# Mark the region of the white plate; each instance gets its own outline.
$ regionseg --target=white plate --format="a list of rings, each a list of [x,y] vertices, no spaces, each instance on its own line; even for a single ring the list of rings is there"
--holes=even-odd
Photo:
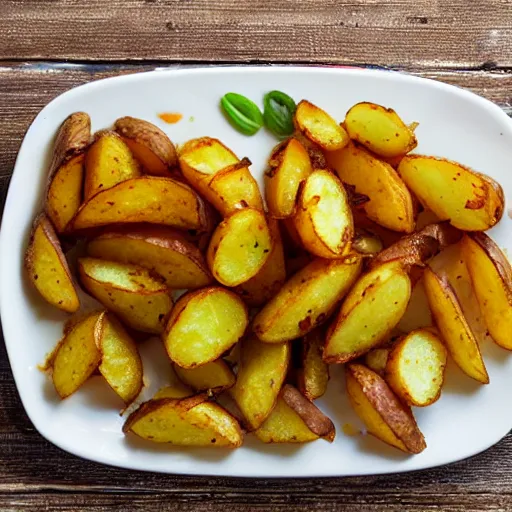
[[[333,445],[321,440],[304,446],[261,445],[249,435],[243,448],[233,451],[206,449],[177,449],[125,438],[121,432],[122,420],[118,413],[121,404],[98,376],[91,379],[79,392],[61,403],[48,380],[37,368],[61,335],[65,316],[43,303],[26,282],[22,262],[32,220],[41,207],[51,145],[58,126],[68,114],[82,109],[91,115],[94,130],[106,128],[119,116],[130,115],[157,123],[177,144],[198,136],[208,135],[220,138],[240,156],[247,156],[253,161],[252,172],[261,180],[266,158],[276,141],[263,130],[254,137],[241,136],[229,126],[218,109],[219,98],[228,91],[240,92],[261,104],[264,93],[275,88],[286,92],[296,99],[306,98],[324,108],[340,121],[351,104],[368,100],[396,109],[406,122],[419,121],[417,151],[457,160],[499,180],[508,196],[512,189],[512,123],[497,106],[462,89],[397,73],[352,69],[224,67],[147,73],[113,78],[84,85],[61,95],[42,110],[28,130],[19,153],[4,212],[0,248],[0,306],[5,339],[14,376],[25,409],[38,432],[59,447],[81,457],[126,468],[188,474],[273,477],[356,475],[408,471],[449,463],[480,452],[500,440],[512,426],[512,409],[509,405],[509,392],[512,387],[512,357],[489,343],[482,347],[492,383],[482,387],[451,366],[441,400],[429,408],[416,410],[416,416],[429,446],[421,455],[407,456],[367,436],[348,437],[342,433],[342,424],[361,425],[348,405],[340,369],[335,367],[327,396],[318,403],[334,421],[339,432]],[[501,247],[512,250],[512,220],[506,215],[491,234]],[[157,118],[159,112],[181,112],[184,119],[175,125],[166,125]],[[166,356],[157,358],[163,376],[170,374]],[[162,351],[157,341],[145,351]]]

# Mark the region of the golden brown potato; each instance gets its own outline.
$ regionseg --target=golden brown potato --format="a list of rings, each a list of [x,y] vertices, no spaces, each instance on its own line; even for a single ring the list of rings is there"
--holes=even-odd
[[[85,161],[84,200],[86,201],[97,193],[110,188],[119,183],[127,180],[141,176],[140,166],[133,156],[129,148],[115,132],[104,131],[97,134],[95,141],[87,151]]]
[[[205,391],[220,392],[233,386],[235,382],[235,375],[227,364],[221,359],[207,363],[199,367],[188,369],[184,369],[177,365],[173,366],[178,377],[182,382],[196,391]]]
[[[387,382],[400,399],[409,405],[422,407],[430,405],[436,401],[440,396],[443,383],[447,357],[446,348],[439,338],[428,329],[420,329],[410,333],[394,344],[387,360],[385,371],[385,378]]]
[[[301,183],[311,174],[312,170],[311,160],[307,151],[301,143],[296,138],[291,138],[286,141],[279,144],[274,148],[268,162],[268,168],[265,174],[265,192],[268,208],[271,215],[275,218],[287,218],[294,214],[296,207],[296,201]]]
[[[496,343],[507,350],[512,350],[512,268],[506,257],[493,240],[484,233],[475,233],[471,235],[465,235],[462,242],[462,253],[468,269],[476,296],[482,312],[488,331]]]
[[[98,368],[101,358],[101,354],[97,347],[97,343],[101,332],[101,321],[103,316],[103,312],[95,312],[88,315],[73,326],[60,342],[52,357],[51,365],[53,370],[52,377],[55,388],[61,398],[66,398],[77,390],[92,374]]]
[[[267,220],[272,242],[272,247],[270,251],[268,259],[258,273],[252,278],[238,286],[235,290],[249,306],[254,307],[261,306],[276,295],[286,279],[286,271],[283,247],[279,228],[278,221],[268,216]]]
[[[400,163],[398,172],[406,184],[417,197],[424,207],[430,209],[442,220],[448,220],[456,228],[467,231],[480,231],[487,230],[498,222],[503,214],[504,200],[502,189],[495,182],[491,182],[488,178],[465,167],[458,163],[432,157],[417,155],[408,155]]]
[[[47,302],[58,308],[71,313],[77,311],[80,306],[78,295],[65,257],[56,234],[50,222],[43,212],[36,218],[27,250],[25,256],[25,267],[30,280],[41,295]]]
[[[214,277],[221,283],[227,286],[236,286],[245,282],[252,278],[261,270],[268,258],[272,247],[271,237],[264,214],[260,211],[249,208],[245,208],[230,215],[221,222],[212,235],[207,252],[207,262]]]
[[[203,446],[236,448],[242,445],[243,434],[237,421],[228,412],[218,405],[212,402],[207,402],[207,394],[183,398],[157,398],[146,402],[129,416],[123,428],[124,433],[131,432],[144,439],[160,443],[168,443],[184,446]]]
[[[331,420],[326,416],[313,404],[303,397],[299,391],[290,385],[285,384],[279,395],[276,405],[269,416],[261,426],[255,431],[255,435],[262,441],[266,443],[300,443],[309,442],[322,437],[331,442],[335,439],[335,428]]]
[[[409,407],[403,405],[380,376],[371,370],[362,365],[353,363],[346,366],[346,380],[347,392],[350,402],[356,413],[364,423],[369,433],[388,444],[408,453],[416,454],[421,452],[427,447],[423,435],[419,429]]]
[[[143,267],[93,258],[80,258],[78,263],[80,279],[86,290],[107,308],[117,314],[127,326],[140,331],[159,334],[163,332],[166,319],[173,305],[171,293],[161,277],[157,277]]]
[[[240,364],[235,385],[231,388],[229,392],[243,415],[249,428],[253,430],[261,426],[273,409],[287,373],[290,360],[291,351],[288,343],[274,345],[262,343],[253,336],[242,341]]]
[[[316,170],[309,175],[302,186],[297,203],[297,209],[294,218],[295,226],[305,249],[317,256],[325,258],[338,258],[350,251],[350,243],[354,234],[352,214],[345,189],[334,174],[326,170]]]
[[[419,328],[430,327],[433,325],[433,321],[424,286],[423,280],[420,278],[414,285],[411,294],[410,301],[404,314],[397,326],[397,330],[401,333],[407,333]]]
[[[365,212],[357,208],[352,208],[354,224],[356,234],[362,230],[371,234],[376,237],[381,241],[383,248],[386,248],[400,240],[403,236],[403,234],[386,228],[369,219]]]
[[[297,131],[319,146],[324,150],[331,151],[340,149],[347,145],[350,139],[345,129],[341,126],[328,114],[323,110],[309,102],[303,99],[297,106],[294,119],[295,126]]]
[[[83,204],[74,218],[69,225],[68,231],[74,231],[102,226],[110,224],[141,223],[159,224],[202,231],[206,230],[208,222],[203,202],[196,193],[185,184],[169,178],[153,177],[145,176],[124,181],[107,190],[98,193]]]
[[[256,316],[253,323],[253,330],[260,340],[269,343],[279,343],[298,338],[306,334],[327,320],[338,304],[351,287],[361,272],[361,259],[357,258],[350,262],[345,262],[341,260],[328,260],[317,258],[296,273],[287,281],[274,298],[270,300]]]
[[[297,375],[297,381],[298,387],[301,392],[308,400],[312,401],[320,397],[325,393],[329,379],[329,368],[322,358],[325,334],[321,329],[317,328],[305,336],[302,341],[301,350],[301,357],[302,363]]]
[[[84,169],[84,155],[82,154],[74,157],[60,166],[55,172],[48,188],[46,200],[45,211],[53,224],[57,233],[63,233],[69,223],[77,212],[82,202],[82,189]]]
[[[101,315],[99,334],[96,340],[97,346],[101,356],[101,362],[99,366],[99,371],[109,385],[126,404],[130,404],[139,394],[143,387],[143,372],[142,363],[137,346],[118,320],[110,313]]]
[[[165,386],[158,391],[153,397],[153,400],[164,398],[169,398],[178,399],[191,397],[198,395],[193,390],[181,382],[177,381],[171,385]]]
[[[352,242],[352,250],[360,254],[370,256],[374,256],[380,253],[383,249],[383,244],[381,239],[377,234],[365,229],[357,228],[355,232],[354,238]]]
[[[490,382],[480,351],[478,344],[463,314],[461,307],[453,290],[446,279],[435,273],[431,268],[426,268],[423,279],[426,293],[433,317],[451,356],[464,373],[483,384]]]
[[[191,292],[181,297],[178,301],[169,318],[163,338],[167,352],[171,360],[179,366],[188,369],[203,365],[217,359],[243,336],[248,323],[248,315],[247,310],[241,299],[231,291],[218,287],[210,287]]]
[[[147,174],[158,176],[171,176],[171,169],[177,165],[177,157],[174,145],[166,134],[159,128],[153,124],[144,120],[127,116],[116,120],[115,125],[115,130],[119,133],[126,144],[130,149],[135,158],[140,162]]]
[[[389,348],[377,348],[369,351],[365,356],[364,361],[366,366],[373,371],[383,377],[385,373],[386,366],[389,356],[391,349]]]
[[[411,294],[411,280],[399,262],[392,262],[384,264],[369,272],[358,280],[345,299],[337,316],[328,329],[323,357],[326,363],[343,363],[359,357],[380,344],[398,323],[406,310]]]
[[[155,272],[164,278],[169,288],[174,289],[194,289],[206,286],[212,283],[212,278],[202,254],[196,246],[190,242],[178,231],[162,226],[141,225],[141,226],[109,228],[88,243],[87,251],[90,256],[112,261],[139,265]]]
[[[406,125],[393,109],[387,108],[373,103],[363,102],[355,105],[347,112],[344,124],[350,137],[362,144],[379,156],[390,158],[403,156],[417,146],[417,141],[413,131]]]
[[[369,200],[360,207],[371,220],[391,230],[407,233],[413,232],[415,225],[415,214],[413,202],[410,192],[395,170],[388,164],[378,159],[361,146],[354,143],[351,143],[342,149],[326,154],[328,164],[333,168],[344,183],[354,186],[357,193],[368,196]]]

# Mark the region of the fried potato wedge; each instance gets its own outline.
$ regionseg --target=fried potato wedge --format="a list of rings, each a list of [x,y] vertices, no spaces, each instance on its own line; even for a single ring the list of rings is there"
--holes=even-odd
[[[421,452],[427,447],[423,435],[419,429],[409,407],[404,405],[394,394],[383,378],[363,365],[353,363],[346,366],[346,384],[348,397],[355,412],[364,423],[369,433],[388,444],[408,453],[416,454]]]
[[[365,356],[364,361],[366,366],[373,371],[383,377],[384,376],[386,367],[390,352],[390,348],[376,348],[369,351]]]
[[[308,400],[312,401],[324,395],[330,377],[328,365],[322,360],[325,333],[321,329],[317,328],[305,336],[302,341],[301,350],[301,366],[297,374],[297,382],[299,390]]]
[[[380,253],[383,249],[383,242],[377,234],[367,230],[359,228],[355,230],[355,234],[352,243],[352,249],[356,252],[363,255],[370,256],[374,256]]]
[[[178,381],[171,385],[165,386],[158,391],[153,397],[153,400],[164,398],[169,398],[178,399],[191,397],[197,394],[193,390],[184,384]]]
[[[174,289],[194,289],[210,285],[213,280],[208,268],[204,257],[197,247],[176,230],[161,226],[142,225],[142,226],[110,228],[106,230],[89,242],[87,246],[87,251],[90,256],[112,261],[139,265],[155,272],[164,278],[169,288]]]
[[[233,386],[235,382],[235,375],[228,365],[221,358],[217,360],[207,363],[199,367],[188,369],[184,369],[177,365],[174,366],[175,373],[182,382],[196,391],[205,391],[220,392]]]
[[[60,166],[55,172],[48,188],[46,200],[45,210],[57,233],[63,233],[69,223],[77,212],[82,202],[82,188],[84,172],[84,155],[82,154],[74,157]]]
[[[247,309],[243,302],[237,295],[230,291],[219,287],[210,287],[191,292],[181,297],[178,301],[169,318],[163,338],[168,355],[172,361],[183,368],[190,369],[216,360],[242,338],[248,324],[248,316]]]
[[[301,337],[326,321],[360,274],[362,266],[360,258],[356,257],[351,261],[316,259],[293,275],[283,286],[275,297],[271,299],[255,317],[253,323],[253,331],[261,341],[269,343],[279,343]]]
[[[430,405],[439,399],[443,383],[447,357],[447,351],[441,340],[428,329],[421,329],[412,332],[394,344],[386,363],[385,374],[386,381],[399,398],[409,405],[421,407]]]
[[[364,275],[358,280],[345,299],[337,316],[328,329],[323,357],[326,363],[343,363],[356,358],[364,354],[381,343],[398,323],[406,310],[411,294],[411,281],[401,264],[396,262],[391,262],[380,266]]]
[[[342,149],[326,154],[328,164],[336,171],[342,182],[355,187],[355,192],[368,196],[369,200],[360,207],[370,219],[384,227],[392,230],[407,233],[413,233],[415,225],[415,211],[412,197],[405,184],[395,170],[388,164],[380,160],[361,146],[354,143],[351,143]]]
[[[350,137],[360,143],[379,156],[390,158],[403,156],[417,146],[417,141],[413,131],[402,120],[394,110],[373,103],[363,102],[355,105],[347,112],[344,124]]]
[[[78,259],[79,274],[81,282],[87,291],[107,308],[117,314],[126,325],[140,331],[158,334],[163,332],[165,323],[173,304],[170,290],[165,284],[160,276],[156,276],[141,266],[115,262],[86,257]]]
[[[405,312],[397,326],[398,331],[402,333],[407,333],[420,328],[429,327],[433,326],[433,321],[429,305],[424,286],[423,279],[420,278],[414,285],[412,291],[409,303]]]
[[[247,281],[256,275],[262,268],[269,257],[272,246],[272,241],[269,229],[263,212],[249,208],[245,208],[230,215],[221,222],[212,235],[207,252],[207,261],[212,274],[218,281],[226,286],[236,286]]]
[[[84,199],[86,201],[97,193],[110,188],[123,181],[141,176],[140,166],[123,140],[115,132],[105,131],[99,133],[94,142],[87,151],[85,161]]]
[[[262,441],[266,443],[300,443],[309,442],[322,437],[331,442],[335,439],[335,428],[331,420],[326,416],[313,404],[309,401],[295,388],[289,384],[285,384],[279,395],[276,405],[269,416],[261,426],[255,431],[255,435]]]
[[[100,319],[99,335],[96,339],[97,347],[101,355],[101,362],[99,366],[99,371],[109,385],[126,404],[130,404],[139,394],[143,387],[143,371],[141,358],[136,344],[123,327],[121,323],[110,313],[105,313]]]
[[[56,234],[46,215],[42,213],[36,218],[25,257],[25,268],[31,282],[45,300],[50,304],[69,313],[77,311],[80,306],[78,295],[65,257]]]
[[[107,190],[98,193],[83,204],[70,224],[68,231],[74,231],[98,227],[110,224],[142,223],[159,224],[183,229],[206,230],[208,226],[204,203],[196,193],[185,184],[169,178],[153,177],[145,176],[124,181]]]
[[[350,251],[350,243],[354,235],[353,218],[345,189],[336,176],[327,170],[315,170],[306,179],[301,189],[297,203],[297,209],[294,219],[295,226],[304,247],[314,255],[325,258],[338,258]]]
[[[291,348],[288,343],[278,344],[266,344],[261,342],[253,336],[242,341],[239,367],[235,384],[229,391],[246,421],[249,428],[254,430],[261,426],[270,414],[275,405],[288,370],[291,354]]]
[[[431,268],[427,268],[424,273],[423,279],[426,293],[433,317],[450,354],[460,369],[470,377],[484,384],[489,383],[489,377],[477,341],[464,316],[458,300],[452,288],[446,279],[435,273]]]
[[[131,151],[134,156],[143,167],[147,174],[158,176],[171,176],[170,169],[177,165],[177,156],[175,147],[167,135],[159,128],[150,122],[140,119],[127,116],[116,120],[114,127]]]
[[[470,275],[474,291],[481,309],[488,331],[496,343],[507,350],[512,350],[512,268],[505,255],[491,238],[483,233],[475,233],[470,235],[465,235],[462,242],[462,253]]]
[[[58,347],[52,357],[52,376],[54,387],[61,398],[66,398],[77,390],[92,374],[98,368],[101,358],[101,353],[97,346],[98,341],[101,334],[101,320],[103,316],[103,312],[95,312],[85,317],[75,324],[59,343]]]
[[[323,149],[329,151],[337,150],[342,148],[347,145],[350,139],[345,129],[341,126],[328,114],[323,110],[315,105],[305,100],[301,100],[297,106],[295,113],[294,122],[296,130]]]
[[[217,404],[206,401],[207,395],[198,395],[181,399],[167,398],[153,399],[145,403],[128,417],[123,428],[124,433],[131,432],[144,439],[160,443],[167,443],[184,446],[203,446],[236,448],[242,445],[243,435],[237,420]]]
[[[258,273],[252,278],[238,286],[235,290],[249,306],[256,307],[262,305],[275,296],[285,281],[286,277],[286,270],[283,246],[279,228],[278,221],[268,216],[267,221],[272,241],[271,248],[268,259]]]
[[[312,165],[308,152],[300,142],[295,138],[291,138],[286,141],[279,144],[274,148],[268,162],[268,168],[265,174],[265,192],[267,204],[270,214],[275,218],[285,218],[290,217],[294,214],[300,185],[312,173]]]
[[[503,214],[504,202],[503,191],[500,186],[485,176],[475,172],[460,164],[444,159],[418,155],[410,155],[403,158],[398,168],[398,172],[406,184],[417,197],[424,207],[430,209],[442,220],[448,220],[456,228],[467,231],[483,231],[488,229],[498,222]]]

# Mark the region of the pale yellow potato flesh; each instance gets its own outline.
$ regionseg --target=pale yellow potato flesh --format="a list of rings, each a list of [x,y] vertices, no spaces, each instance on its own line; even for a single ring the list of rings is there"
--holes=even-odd
[[[274,408],[289,366],[291,353],[289,343],[275,344],[266,344],[261,342],[254,337],[250,337],[242,342],[241,349],[241,358],[235,385],[229,391],[246,421],[249,428],[253,430],[261,426]]]
[[[366,274],[358,280],[347,296],[338,315],[329,328],[323,357],[327,363],[343,363],[359,357],[383,341],[401,319],[407,307],[411,294],[411,285],[410,278],[399,263],[391,262],[380,266]]]
[[[452,225],[462,230],[471,231],[484,231],[496,224],[502,216],[504,203],[501,187],[485,177],[458,163],[433,157],[417,155],[411,155],[403,158],[398,168],[398,172],[406,184],[424,206],[435,213],[440,220],[449,220]]]
[[[299,369],[297,377],[298,388],[305,397],[310,400],[314,400],[323,396],[326,390],[329,379],[329,368],[322,358],[325,335],[322,329],[317,328],[305,336],[302,342],[302,367]]]
[[[232,292],[223,288],[211,287],[188,293],[180,298],[171,314],[163,337],[165,346],[170,359],[179,366],[188,369],[203,365],[217,359],[243,336],[248,323],[247,309],[240,298]]]
[[[256,316],[253,322],[253,330],[260,340],[269,343],[280,343],[301,337],[326,321],[335,308],[354,283],[361,272],[362,262],[361,258],[355,257],[351,262],[345,262],[341,260],[328,260],[317,258],[293,275],[283,286],[274,298],[270,300]]]
[[[184,176],[192,183],[197,182],[198,178],[202,178],[213,175],[219,171],[231,165],[238,163],[239,159],[233,152],[217,139],[206,137],[190,140],[179,149],[179,163]]]
[[[198,367],[189,369],[182,368],[176,364],[174,367],[175,373],[182,382],[196,391],[204,391],[211,390],[217,392],[227,389],[233,386],[236,380],[233,372],[227,364],[221,359],[216,360]]]
[[[340,150],[326,153],[327,162],[337,173],[342,182],[355,187],[355,192],[368,196],[369,200],[360,207],[366,214],[369,219],[390,230],[407,233],[413,233],[415,226],[415,212],[412,197],[406,185],[395,170],[388,164],[380,160],[361,146],[351,143]]]

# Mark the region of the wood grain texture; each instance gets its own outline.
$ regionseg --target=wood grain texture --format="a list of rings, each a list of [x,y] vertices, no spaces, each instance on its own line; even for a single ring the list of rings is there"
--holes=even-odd
[[[81,2],[66,0],[0,0],[0,59],[64,59],[109,61],[119,60],[211,61],[266,62],[273,61],[357,63],[423,68],[430,67],[459,68],[512,65],[512,5],[510,0],[344,0],[111,0],[89,0]]]

